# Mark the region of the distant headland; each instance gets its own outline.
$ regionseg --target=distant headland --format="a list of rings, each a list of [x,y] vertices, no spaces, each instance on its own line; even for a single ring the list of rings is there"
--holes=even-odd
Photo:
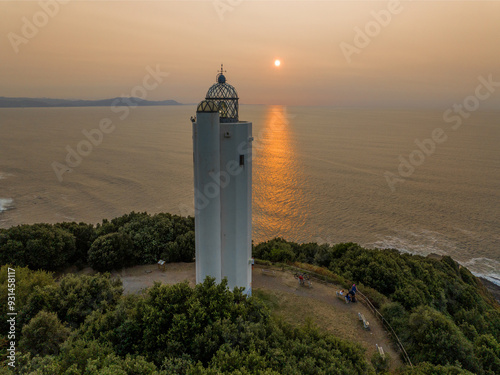
[[[180,105],[183,104],[174,100],[152,101],[142,99],[135,97],[118,97],[109,99],[93,100],[81,100],[77,99],[73,100],[63,99],[41,98],[20,98],[0,97],[0,108],[18,108],[41,107],[93,107],[97,106],[101,107],[118,106],[157,106]]]

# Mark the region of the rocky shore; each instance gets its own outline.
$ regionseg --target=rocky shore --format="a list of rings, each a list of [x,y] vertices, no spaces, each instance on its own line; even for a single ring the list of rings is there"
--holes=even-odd
[[[500,286],[499,286],[488,280],[480,277],[479,278],[483,284],[491,293],[497,301],[498,302],[500,303]]]

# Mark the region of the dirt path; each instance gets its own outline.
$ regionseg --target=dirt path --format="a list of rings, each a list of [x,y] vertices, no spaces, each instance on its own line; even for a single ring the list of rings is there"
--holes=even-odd
[[[253,274],[253,289],[262,292],[271,297],[275,305],[273,309],[287,321],[295,325],[304,323],[308,318],[321,327],[338,337],[361,344],[366,350],[366,357],[368,361],[376,350],[376,344],[383,347],[384,351],[389,353],[392,359],[392,364],[391,368],[395,369],[402,365],[398,355],[392,347],[388,334],[380,323],[365,306],[360,303],[347,304],[342,300],[338,299],[335,294],[336,287],[313,281],[312,288],[300,286],[291,272],[273,269],[271,273],[263,271],[263,267],[256,265]],[[175,263],[166,265],[166,270],[161,272],[156,265],[147,265],[133,267],[111,274],[122,279],[125,293],[138,293],[151,286],[156,280],[166,284],[173,284],[187,280],[193,287],[195,283],[195,263]],[[361,312],[370,323],[370,331],[365,330],[358,318],[358,312]]]
[[[144,265],[128,268],[111,273],[111,277],[121,277],[125,293],[138,293],[152,286],[155,281],[165,284],[174,284],[185,281],[188,281],[191,286],[194,286],[196,281],[195,272],[195,263],[171,263],[166,265],[165,271],[160,270],[157,265]]]

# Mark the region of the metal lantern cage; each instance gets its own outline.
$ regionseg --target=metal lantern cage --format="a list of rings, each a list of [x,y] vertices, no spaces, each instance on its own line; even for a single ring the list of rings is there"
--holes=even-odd
[[[227,83],[221,65],[221,72],[217,75],[215,84],[210,87],[206,95],[205,100],[215,102],[219,110],[221,123],[229,123],[238,122],[238,95],[235,88],[231,85]]]

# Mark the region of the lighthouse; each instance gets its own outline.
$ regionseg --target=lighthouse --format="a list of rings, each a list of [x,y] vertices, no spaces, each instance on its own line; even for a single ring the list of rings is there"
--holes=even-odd
[[[227,278],[229,288],[244,287],[247,294],[251,295],[252,279],[251,269],[252,189],[252,123],[239,120],[238,95],[235,88],[227,83],[222,64],[221,69],[216,77],[216,81],[209,89],[204,100],[197,105],[196,118],[192,118],[193,146],[196,266],[196,282],[201,284],[207,276],[215,277],[217,283]]]

